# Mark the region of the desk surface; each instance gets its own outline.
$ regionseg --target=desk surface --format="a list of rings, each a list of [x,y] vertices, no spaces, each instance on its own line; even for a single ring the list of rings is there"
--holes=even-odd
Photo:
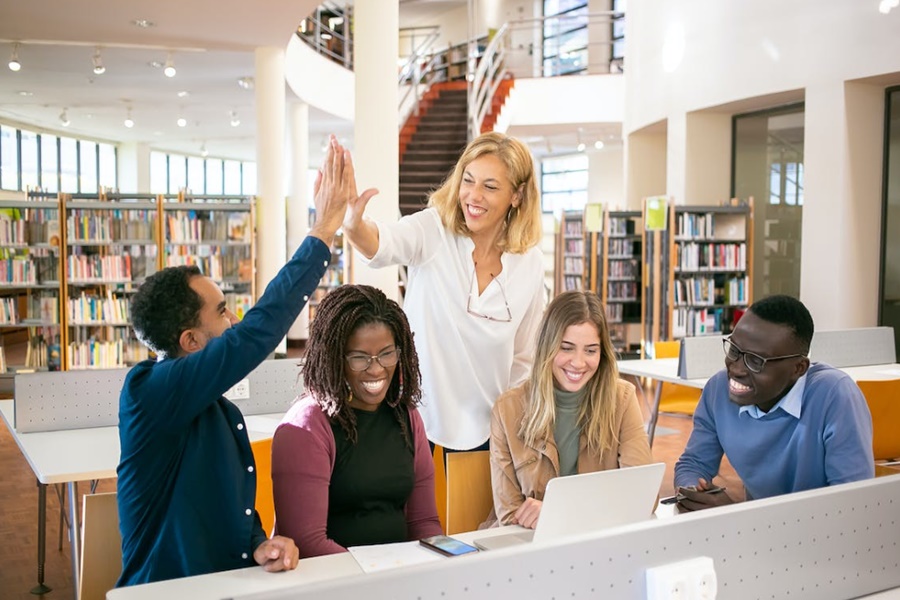
[[[344,577],[365,576],[364,572],[350,553],[345,553],[302,559],[294,571],[279,573],[267,573],[260,567],[253,567],[111,590],[107,593],[106,600],[156,600],[160,598],[190,598],[194,600],[218,600],[256,593],[272,591]],[[469,543],[473,540],[525,530],[517,525],[486,530],[455,534],[454,538]]]
[[[624,360],[617,363],[620,374],[654,379],[660,381],[675,383],[689,387],[702,389],[705,385],[709,378],[689,379],[682,379],[678,377],[678,358],[673,358],[660,359]],[[856,381],[865,380],[877,380],[900,379],[900,363],[886,364],[840,368]]]
[[[120,453],[118,426],[28,433],[17,433],[14,427],[14,400],[0,400],[0,415],[40,483],[52,484],[110,478],[115,478]],[[281,419],[281,414],[245,416],[250,441],[270,438]]]

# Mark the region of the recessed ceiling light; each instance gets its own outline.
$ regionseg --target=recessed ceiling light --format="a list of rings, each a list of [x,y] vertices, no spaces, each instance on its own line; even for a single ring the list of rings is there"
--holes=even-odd
[[[33,92],[28,91],[24,90],[22,90],[18,92],[18,95],[25,97],[28,97],[33,96]]]
[[[164,64],[164,63],[159,61],[153,60],[148,63],[148,65],[154,68],[162,68]]]
[[[140,28],[149,28],[155,26],[154,22],[146,19],[142,19],[138,18],[131,21],[132,24]]]
[[[180,98],[184,98],[189,96],[190,94],[188,91],[185,90],[177,92],[177,96]]]
[[[178,127],[185,127],[187,124],[186,118],[180,117],[177,119],[177,123]]]

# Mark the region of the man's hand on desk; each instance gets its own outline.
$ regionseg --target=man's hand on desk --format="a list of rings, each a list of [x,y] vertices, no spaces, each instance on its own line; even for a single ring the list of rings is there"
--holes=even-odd
[[[539,517],[542,505],[542,501],[537,500],[533,498],[526,498],[522,505],[516,510],[512,523],[531,529],[535,528]]]
[[[254,552],[254,560],[268,572],[275,572],[295,569],[298,563],[299,557],[299,551],[292,539],[282,536],[275,536],[259,545]]]
[[[724,489],[713,485],[702,478],[699,478],[697,486],[693,489],[690,487],[679,487],[677,491],[679,496],[678,505],[680,511],[692,511],[699,510],[732,504],[734,501],[725,493]]]

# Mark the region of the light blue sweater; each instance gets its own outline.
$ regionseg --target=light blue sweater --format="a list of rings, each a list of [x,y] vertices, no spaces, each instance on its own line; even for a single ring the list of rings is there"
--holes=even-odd
[[[824,364],[814,364],[808,370],[799,419],[776,407],[758,419],[740,412],[740,407],[729,400],[727,372],[723,369],[707,382],[695,413],[693,431],[684,452],[675,465],[675,486],[695,485],[700,477],[710,481],[718,472],[724,451],[744,485],[748,499],[761,498],[865,479],[874,477],[871,416],[861,390],[846,373]]]

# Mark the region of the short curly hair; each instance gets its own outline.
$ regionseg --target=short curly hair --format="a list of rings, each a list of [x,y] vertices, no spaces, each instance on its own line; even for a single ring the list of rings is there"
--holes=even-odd
[[[808,309],[799,299],[786,295],[771,295],[753,303],[748,310],[765,321],[786,327],[791,330],[794,336],[802,347],[804,353],[808,353],[814,333],[814,322]]]
[[[349,339],[358,328],[371,324],[384,324],[391,331],[400,359],[384,400],[393,409],[407,443],[412,448],[412,441],[407,430],[404,411],[417,405],[421,399],[420,374],[418,358],[413,341],[413,336],[406,315],[396,302],[387,298],[381,290],[367,285],[343,285],[330,292],[321,302],[311,323],[305,363],[303,367],[304,385],[331,420],[342,428],[353,444],[357,441],[356,420],[352,410],[348,410],[346,400],[350,392],[345,375],[345,353]]]
[[[179,339],[182,331],[200,325],[200,311],[203,305],[202,297],[189,285],[192,278],[203,275],[198,267],[192,265],[169,267],[161,270],[146,279],[132,298],[130,304],[131,318],[134,330],[139,340],[160,357],[172,358],[180,354]]]

